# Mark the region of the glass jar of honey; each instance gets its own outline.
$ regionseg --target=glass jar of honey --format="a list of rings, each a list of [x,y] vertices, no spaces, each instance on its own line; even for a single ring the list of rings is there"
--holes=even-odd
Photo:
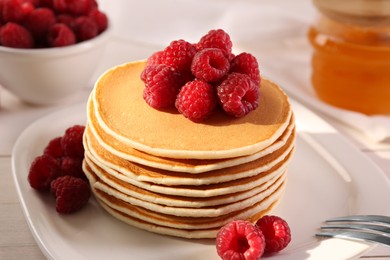
[[[312,84],[316,93],[320,99],[334,106],[349,110],[360,112],[368,115],[379,114],[390,115],[390,0],[312,0],[319,11],[318,19],[310,28],[308,34],[309,41],[313,47],[312,64]]]

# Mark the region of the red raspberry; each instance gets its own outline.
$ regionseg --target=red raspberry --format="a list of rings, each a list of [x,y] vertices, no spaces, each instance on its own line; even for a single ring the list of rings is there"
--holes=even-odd
[[[257,226],[262,232],[265,238],[266,245],[265,250],[266,253],[271,253],[278,252],[285,248],[290,243],[291,239],[291,232],[288,223],[284,220],[278,216],[266,215],[259,219],[256,224]]]
[[[62,137],[55,137],[57,138],[53,138],[44,149],[44,154],[45,154],[57,159],[61,158],[63,156],[63,152],[61,144]]]
[[[51,184],[51,192],[56,199],[56,209],[58,213],[65,214],[69,214],[77,211],[83,208],[87,203],[90,197],[90,191],[89,184],[85,181],[79,178],[71,176],[61,176],[54,180]]]
[[[230,72],[236,72],[244,74],[247,74],[251,79],[255,81],[256,85],[260,85],[260,81],[261,81],[260,77],[259,66],[256,58],[252,55],[244,52],[245,53],[241,53],[232,59],[231,64]]]
[[[34,45],[33,37],[29,31],[20,25],[12,22],[8,22],[0,28],[0,35],[1,45],[8,47],[19,48],[32,48]]]
[[[98,33],[99,33],[105,30],[108,26],[108,19],[105,13],[101,12],[100,10],[95,8],[88,14],[88,17],[92,19],[95,23],[96,24],[98,29]]]
[[[34,6],[46,7],[51,9],[55,8],[53,6],[53,0],[37,0],[38,2],[39,3]]]
[[[259,86],[255,84],[253,80],[250,79],[248,75],[243,74],[239,73],[231,73],[217,88],[217,93],[220,101],[225,112],[233,116],[238,117],[242,117],[258,107],[259,97]]]
[[[81,16],[77,18],[76,18],[74,22],[74,30],[76,37],[77,41],[79,42],[94,38],[98,33],[98,28],[95,22],[90,18],[86,16]]]
[[[199,80],[195,80],[187,83],[182,87],[178,95],[176,100],[175,105],[179,112],[189,119],[195,122],[199,122],[205,119],[214,109],[216,105],[217,101],[214,90],[213,86],[203,81]]]
[[[60,13],[67,13],[75,15],[87,15],[92,9],[96,7],[96,2],[92,0],[53,0],[53,5],[55,10],[56,10]]]
[[[196,53],[193,59],[191,67],[192,74],[197,78],[203,80],[207,82],[215,82],[225,76],[229,70],[230,64],[228,60],[220,49],[216,48],[206,48]]]
[[[50,28],[48,34],[48,38],[47,40],[50,47],[61,47],[71,45],[76,43],[76,38],[73,32],[67,25],[59,23],[57,23]]]
[[[87,180],[87,179],[82,169],[82,163],[83,159],[79,158],[69,157],[70,156],[66,156],[62,158],[60,167],[61,171],[61,175],[65,176],[67,175]]]
[[[58,15],[57,16],[57,23],[62,23],[68,26],[70,28],[68,29],[74,28],[75,24],[75,19],[77,19],[73,16],[68,14],[60,14]]]
[[[49,28],[53,26],[56,22],[56,18],[54,13],[51,9],[47,8],[37,8],[32,11],[26,18],[25,23],[24,23],[26,28],[30,31],[36,40],[41,40],[41,39],[46,37],[46,35],[49,30]]]
[[[232,53],[232,42],[229,35],[223,30],[221,29],[217,29],[219,30],[211,30],[205,35],[204,35],[196,45],[196,48],[198,51],[207,48],[218,48],[222,50],[224,54],[229,60],[230,61],[234,56]]]
[[[64,155],[77,158],[84,158],[83,136],[84,130],[85,130],[85,126],[81,125],[75,125],[66,129],[64,136],[62,138],[61,145],[64,152]]]
[[[180,88],[181,87],[180,82],[179,74],[174,71],[170,66],[162,64],[157,65],[151,65],[146,67],[141,74],[141,78],[145,84],[145,87],[143,95],[144,100],[153,108],[160,109],[168,107],[173,105],[175,101]]]
[[[146,62],[146,67],[151,65],[155,65],[162,64],[163,55],[163,51],[158,51],[154,53],[150,56],[149,57]]]
[[[258,259],[262,256],[264,251],[265,245],[264,237],[261,231],[254,225],[251,222],[242,220],[237,220],[229,223],[222,227],[217,234],[216,241],[216,246],[218,255],[224,260],[229,260],[234,259],[241,260]]]
[[[168,46],[163,50],[162,59],[162,63],[172,67],[177,71],[181,73],[183,72],[190,71],[192,60],[196,52],[195,48],[192,44],[187,42],[183,40],[177,40],[171,42],[169,46]]]
[[[27,1],[21,0],[3,0],[2,13],[3,11],[3,18],[4,22],[14,22],[19,23],[23,22],[26,17],[30,12],[34,10],[34,7],[32,3]]]
[[[56,178],[60,175],[60,169],[58,163],[56,159],[48,155],[42,155],[35,158],[30,167],[28,176],[28,180],[31,187],[40,191],[50,191],[50,183]]]

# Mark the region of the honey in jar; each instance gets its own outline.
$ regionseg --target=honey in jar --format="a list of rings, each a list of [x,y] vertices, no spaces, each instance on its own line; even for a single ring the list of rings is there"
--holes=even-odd
[[[316,93],[320,99],[334,106],[370,115],[375,114],[381,114],[390,115],[390,0],[314,0],[315,5],[319,11],[318,21],[310,27],[308,34],[309,41],[313,47],[312,64],[312,83]]]

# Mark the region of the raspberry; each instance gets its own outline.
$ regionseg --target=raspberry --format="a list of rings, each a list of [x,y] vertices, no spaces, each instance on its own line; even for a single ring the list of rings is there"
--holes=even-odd
[[[145,82],[145,87],[143,95],[144,100],[153,108],[160,109],[168,107],[174,104],[177,95],[181,86],[180,83],[179,74],[174,71],[172,67],[162,64],[157,65],[153,65],[147,66],[141,74],[141,79]]]
[[[61,145],[64,152],[64,155],[77,158],[83,158],[84,156],[84,152],[83,141],[82,141],[85,128],[84,126],[80,125],[75,125],[71,127],[70,127],[66,130],[64,135],[62,138]]]
[[[291,239],[291,232],[288,223],[284,220],[278,216],[266,215],[259,219],[256,224],[259,229],[261,230],[264,235],[266,244],[265,249],[265,253],[273,253],[278,252],[286,247],[290,243]]]
[[[259,66],[256,58],[252,55],[248,53],[243,52],[238,55],[231,60],[231,65],[230,72],[236,72],[244,74],[246,74],[257,84],[255,85],[260,85],[260,81],[261,81],[260,77]]]
[[[259,86],[255,84],[253,80],[250,79],[248,75],[237,73],[231,73],[217,88],[217,93],[220,101],[225,112],[233,116],[237,117],[241,117],[247,114],[258,107],[259,97]]]
[[[154,53],[147,59],[146,64],[145,66],[148,67],[146,66],[155,65],[162,64],[163,55],[163,51],[158,51]]]
[[[213,82],[217,81],[226,75],[230,68],[230,64],[228,60],[220,49],[214,48],[206,48],[196,53],[193,59],[191,67],[192,74],[197,78],[203,80],[207,82]]]
[[[90,197],[90,191],[89,184],[85,181],[79,178],[71,176],[63,176],[59,177],[51,183],[51,192],[56,199],[56,212],[63,214],[69,214],[77,211],[83,208],[87,203]]]
[[[28,176],[28,180],[31,187],[40,191],[50,191],[50,184],[53,180],[59,176],[60,170],[57,159],[45,154],[35,158],[30,167]]]
[[[234,55],[232,53],[232,42],[229,35],[223,30],[221,29],[217,29],[219,30],[211,30],[205,35],[204,35],[196,45],[196,49],[199,51],[206,48],[216,48],[221,49],[224,54],[229,60],[230,61]]]
[[[34,6],[46,7],[52,9],[53,9],[53,0],[37,0],[38,2],[39,3]]]
[[[264,237],[261,231],[254,225],[251,222],[242,220],[237,220],[229,223],[222,227],[217,234],[216,241],[216,246],[218,255],[224,260],[237,259],[237,260],[244,259],[248,260],[253,258],[253,260],[258,259],[262,256],[264,251],[265,245]]]
[[[108,19],[106,15],[106,14],[95,8],[88,14],[88,17],[92,19],[95,23],[96,24],[98,29],[98,33],[99,33],[105,30],[108,26]]]
[[[73,32],[67,25],[59,23],[57,23],[50,28],[48,34],[48,38],[47,40],[50,47],[61,47],[71,45],[76,43],[76,38]]]
[[[56,22],[56,18],[54,13],[51,9],[47,8],[37,8],[32,11],[27,17],[25,21],[25,27],[32,33],[33,37],[37,40],[44,38],[49,30],[49,28],[53,26]]]
[[[44,148],[44,154],[45,154],[57,159],[61,158],[63,156],[63,152],[61,144],[62,137],[56,137],[49,141],[48,145]]]
[[[69,157],[70,156],[66,156],[62,158],[60,167],[61,171],[61,175],[65,176],[67,175],[87,180],[87,179],[82,169],[82,163],[83,159],[79,158]]]
[[[2,8],[3,14],[3,20],[6,22],[14,22],[18,23],[23,22],[26,17],[30,12],[34,10],[34,7],[32,3],[27,1],[19,0],[3,0],[3,4]]]
[[[1,45],[8,47],[21,48],[32,48],[34,45],[33,37],[29,31],[20,25],[12,22],[7,23],[1,27],[0,32]]]
[[[203,81],[199,80],[195,80],[187,83],[183,86],[178,95],[176,100],[175,105],[179,112],[189,119],[195,122],[201,121],[207,117],[214,109],[217,102],[213,87],[209,84]]]
[[[84,41],[95,37],[98,33],[98,28],[96,24],[91,18],[85,16],[81,16],[77,18],[76,18],[74,22],[74,31],[78,42]]]
[[[57,23],[62,23],[68,26],[70,28],[68,29],[74,28],[75,24],[75,19],[77,19],[73,16],[68,14],[60,14],[58,15],[57,16]]]
[[[96,3],[92,0],[53,0],[53,5],[56,10],[61,13],[67,13],[75,15],[87,15],[92,9],[96,7]]]
[[[162,59],[162,63],[172,67],[177,71],[181,73],[182,72],[190,71],[192,60],[196,52],[195,48],[192,44],[187,42],[183,40],[178,40],[176,41],[172,41],[169,46],[168,46],[163,50]]]

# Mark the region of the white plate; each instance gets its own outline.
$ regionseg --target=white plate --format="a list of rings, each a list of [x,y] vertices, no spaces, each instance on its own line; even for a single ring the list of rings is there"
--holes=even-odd
[[[270,258],[275,260],[314,259],[345,259],[357,257],[372,248],[371,244],[334,239],[320,240],[313,236],[317,228],[323,220],[329,217],[352,214],[390,214],[388,207],[383,207],[385,199],[390,197],[390,183],[383,173],[369,160],[350,144],[328,124],[300,104],[293,102],[298,131],[296,152],[289,168],[287,190],[284,198],[274,213],[286,219],[292,228],[292,241],[287,249]],[[42,153],[44,147],[50,139],[63,134],[65,129],[75,124],[85,124],[85,105],[81,104],[49,115],[33,123],[22,133],[14,147],[12,162],[14,180],[26,219],[37,242],[44,254],[50,259],[165,259],[169,260],[180,259],[194,260],[199,259],[219,259],[212,241],[185,240],[149,233],[129,226],[115,219],[103,211],[92,198],[87,207],[77,214],[66,216],[57,214],[54,207],[54,200],[49,196],[43,196],[30,187],[27,178],[30,163],[38,155]]]

